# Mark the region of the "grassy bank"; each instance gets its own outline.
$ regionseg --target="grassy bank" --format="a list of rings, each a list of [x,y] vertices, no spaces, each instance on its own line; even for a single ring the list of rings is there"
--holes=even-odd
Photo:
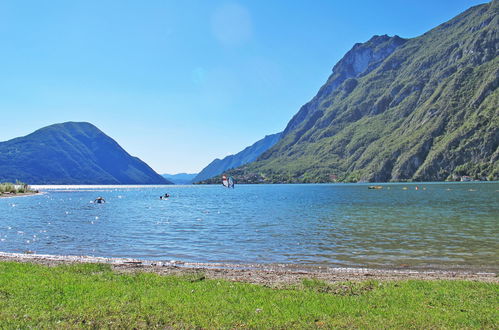
[[[26,263],[0,262],[0,328],[39,327],[168,327],[232,328],[237,327],[276,327],[281,328],[326,327],[409,328],[495,328],[498,323],[498,310],[499,284],[464,281],[415,281],[382,282],[372,281],[331,284],[313,280],[306,280],[300,285],[285,289],[274,289],[251,284],[205,279],[202,273],[185,276],[162,276],[144,273],[132,274],[119,274],[112,271],[108,265],[82,264],[49,267]]]
[[[12,183],[0,183],[0,197],[8,195],[6,196],[21,194],[33,194],[38,192],[39,191],[32,190],[30,186],[27,184],[20,182],[18,182],[14,184]]]

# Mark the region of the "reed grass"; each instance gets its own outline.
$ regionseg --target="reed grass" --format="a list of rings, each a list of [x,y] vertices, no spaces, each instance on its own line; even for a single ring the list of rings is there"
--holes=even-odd
[[[19,194],[32,193],[36,193],[37,191],[36,190],[32,190],[30,186],[28,184],[18,181],[15,183],[6,182],[4,183],[0,183],[0,195],[5,194]]]

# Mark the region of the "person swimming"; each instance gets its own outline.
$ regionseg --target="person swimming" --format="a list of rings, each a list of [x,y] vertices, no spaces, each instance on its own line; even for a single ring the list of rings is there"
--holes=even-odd
[[[104,203],[106,202],[104,198],[99,196],[100,197],[97,197],[94,201],[94,203]]]

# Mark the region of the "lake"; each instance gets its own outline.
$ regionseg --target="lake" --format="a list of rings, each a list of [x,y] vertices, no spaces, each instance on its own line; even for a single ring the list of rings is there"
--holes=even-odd
[[[499,271],[499,183],[419,183],[415,184],[382,184],[383,190],[370,190],[366,184],[242,185],[236,185],[236,189],[225,189],[221,185],[189,186],[95,186],[91,187],[51,186],[38,187],[45,193],[41,195],[0,199],[0,251],[22,253],[27,251],[44,254],[85,255],[109,257],[130,257],[149,260],[178,260],[187,262],[255,264],[277,263],[313,266],[430,269]],[[100,195],[106,199],[106,204],[94,204],[93,200]],[[167,192],[172,196],[166,200],[160,200],[159,196]]]

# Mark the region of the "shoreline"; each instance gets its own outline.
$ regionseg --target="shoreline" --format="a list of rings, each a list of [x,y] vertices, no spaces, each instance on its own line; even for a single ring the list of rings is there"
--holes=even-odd
[[[79,263],[90,263],[109,264],[113,270],[122,273],[147,272],[162,275],[186,275],[194,273],[202,273],[208,279],[222,279],[231,281],[252,283],[274,287],[299,283],[304,279],[312,278],[328,282],[360,281],[375,280],[385,281],[402,280],[464,280],[494,283],[499,283],[498,273],[486,272],[456,271],[435,270],[437,271],[398,270],[363,268],[353,268],[313,267],[300,265],[266,264],[234,264],[212,263],[192,263],[177,261],[169,261],[171,262],[143,260],[128,258],[112,258],[84,256],[33,254],[13,253],[0,252],[0,262],[19,262],[32,263],[50,266]]]
[[[39,195],[44,194],[44,192],[40,192],[41,191],[37,192],[22,193],[8,194],[0,193],[0,198],[8,198],[25,197]]]

